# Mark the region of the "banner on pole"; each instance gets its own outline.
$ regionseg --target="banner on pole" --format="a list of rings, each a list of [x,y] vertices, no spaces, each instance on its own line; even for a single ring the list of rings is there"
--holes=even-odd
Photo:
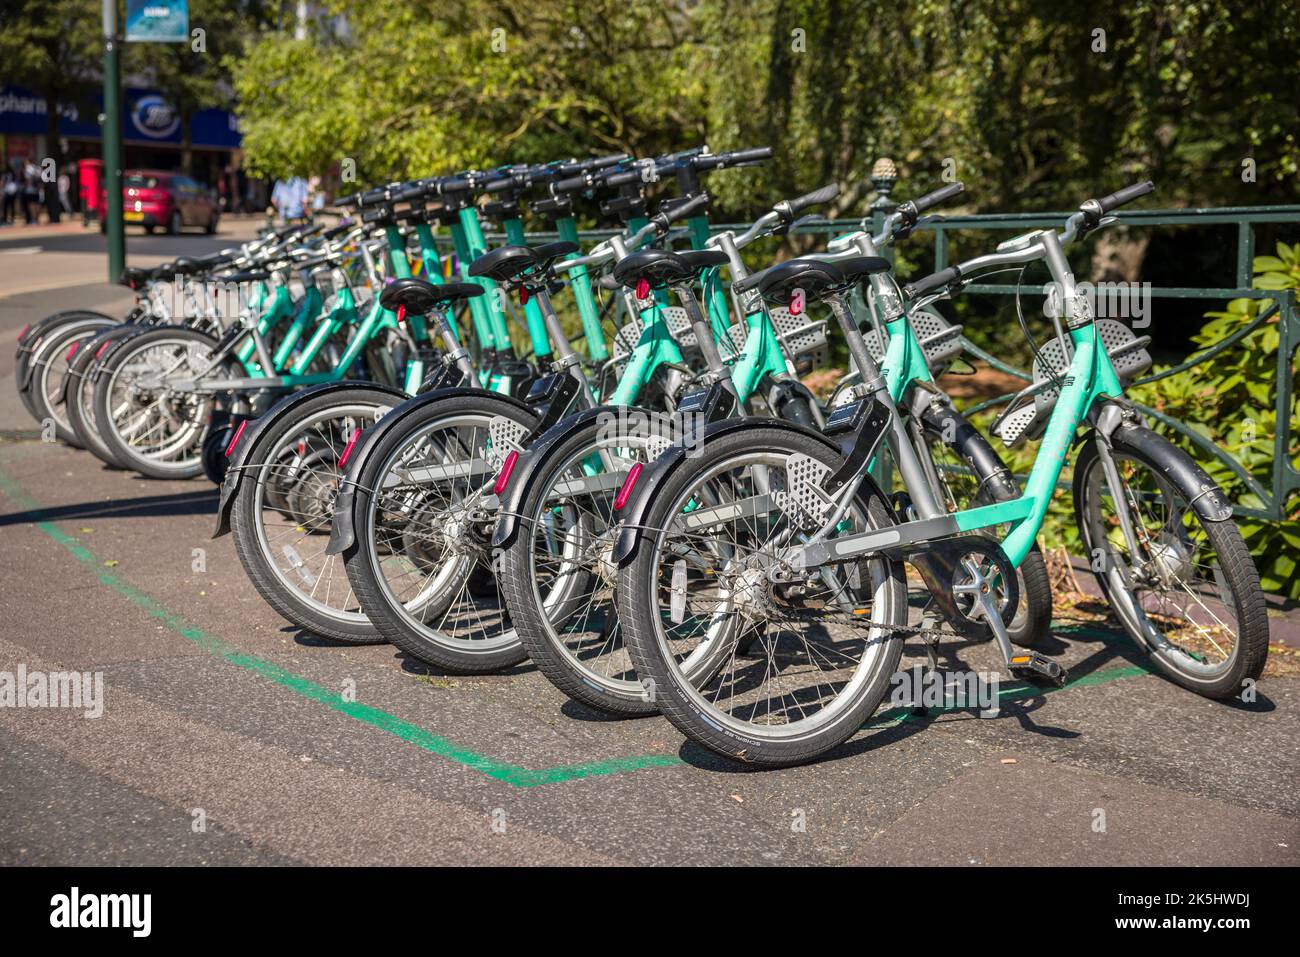
[[[183,42],[189,40],[188,15],[188,0],[127,0],[125,39],[129,42]]]

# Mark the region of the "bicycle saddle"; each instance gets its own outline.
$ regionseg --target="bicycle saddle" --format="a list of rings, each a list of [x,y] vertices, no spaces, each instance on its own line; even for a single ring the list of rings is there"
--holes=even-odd
[[[126,286],[132,289],[138,288],[148,281],[157,277],[160,273],[160,268],[147,269],[139,267],[126,266],[123,270],[118,280],[119,284]]]
[[[864,276],[890,269],[888,261],[882,258],[862,256],[833,263],[812,258],[795,258],[764,270],[734,284],[735,291],[742,292],[756,288],[766,301],[783,305],[789,302],[795,290],[801,290],[806,298],[815,299],[831,291],[850,285]]]
[[[636,287],[641,279],[647,280],[653,290],[677,284],[692,282],[701,269],[728,263],[728,256],[720,250],[693,250],[678,252],[654,249],[631,253],[616,264],[613,271],[614,280],[621,286]]]
[[[558,259],[578,251],[578,245],[572,242],[560,241],[539,246],[509,245],[495,249],[475,259],[469,268],[469,275],[487,277],[499,282],[515,280],[527,272],[542,272]]]
[[[434,284],[415,277],[398,279],[385,286],[380,296],[380,303],[383,308],[396,312],[400,306],[409,314],[424,315],[453,302],[483,295],[484,287],[470,283],[456,283]]]

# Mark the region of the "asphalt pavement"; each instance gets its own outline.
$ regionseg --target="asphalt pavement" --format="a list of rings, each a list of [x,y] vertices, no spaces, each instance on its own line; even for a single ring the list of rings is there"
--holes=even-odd
[[[159,482],[106,468],[88,453],[44,442],[14,395],[12,347],[0,353],[0,672],[70,670],[104,674],[103,714],[96,718],[68,708],[0,708],[0,864],[1003,864],[1184,864],[1295,865],[1300,862],[1300,680],[1266,676],[1254,704],[1210,702],[1149,673],[1141,655],[1112,628],[1062,620],[1050,652],[1071,668],[1071,685],[1049,693],[1006,684],[996,718],[959,709],[927,717],[883,710],[851,741],[816,765],[771,772],[752,772],[720,761],[688,744],[660,717],[613,722],[572,704],[527,663],[498,676],[467,678],[435,674],[387,646],[342,647],[293,630],[263,602],[246,579],[229,538],[210,540],[216,494],[207,481]],[[83,305],[124,313],[130,297],[93,277],[52,291],[5,293],[58,278],[57,256],[88,275],[98,233],[28,241],[0,230],[0,341],[12,343],[19,327],[57,309]],[[198,235],[132,239],[142,261],[230,244]],[[995,670],[992,646],[949,642],[944,652],[952,666]],[[23,244],[43,246],[39,253],[12,253]]]

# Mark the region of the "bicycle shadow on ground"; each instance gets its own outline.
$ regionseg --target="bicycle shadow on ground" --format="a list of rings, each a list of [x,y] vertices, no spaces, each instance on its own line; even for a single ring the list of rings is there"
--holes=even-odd
[[[529,658],[511,667],[480,674],[466,674],[442,669],[414,657],[401,650],[394,649],[393,658],[397,660],[403,672],[418,677],[441,678],[462,681],[479,681],[487,679],[515,677],[536,672],[536,668]]]
[[[807,764],[814,765],[855,757],[903,741],[941,719],[944,723],[1014,719],[1022,730],[1047,738],[1074,739],[1087,733],[1040,722],[1033,716],[1045,706],[1052,694],[1095,683],[1108,671],[1136,667],[1157,680],[1166,681],[1135,642],[1117,626],[1100,622],[1054,627],[1050,643],[1046,639],[1038,650],[1053,648],[1059,653],[1079,645],[1096,645],[1084,659],[1069,667],[1069,683],[1062,689],[1039,689],[1018,680],[1001,690],[995,717],[984,717],[977,707],[948,707],[918,710],[905,705],[879,709],[850,740]],[[697,768],[724,773],[752,773],[772,770],[724,758],[692,742],[685,740],[678,751],[682,761]],[[975,670],[961,659],[961,652],[988,642],[969,639],[948,639],[935,650],[940,672],[966,672]],[[1276,703],[1256,688],[1254,702],[1231,699],[1214,702],[1233,710],[1262,714],[1276,710]],[[924,645],[914,641],[905,645],[904,654],[915,660],[925,658]],[[1172,687],[1186,694],[1207,701],[1191,691],[1169,682]]]
[[[214,487],[201,491],[83,503],[61,506],[45,506],[40,508],[0,515],[0,527],[35,523],[90,519],[171,517],[215,514],[218,501],[218,490]]]

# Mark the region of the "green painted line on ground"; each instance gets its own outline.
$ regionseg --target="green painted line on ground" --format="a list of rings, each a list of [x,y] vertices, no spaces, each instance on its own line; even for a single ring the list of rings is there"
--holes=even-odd
[[[380,709],[352,701],[260,657],[239,651],[221,638],[201,630],[108,570],[78,539],[63,532],[52,521],[36,519],[34,526],[69,552],[102,583],[204,651],[270,681],[429,752],[514,787],[526,788],[685,763],[674,754],[648,754],[534,770],[491,759]],[[1097,685],[1152,673],[1146,667],[1128,666],[1093,672],[1070,681],[1061,688],[1039,688],[1022,682],[999,690],[999,700],[1008,700]],[[44,509],[16,482],[0,471],[0,489],[24,510],[39,513]],[[894,708],[878,714],[864,724],[863,730],[889,728],[917,718],[908,708]],[[1085,626],[1056,627],[1057,632],[1118,641],[1125,639],[1111,632]],[[968,710],[961,706],[930,709],[929,715]]]
[[[517,788],[527,788],[684,763],[676,754],[650,754],[534,770],[491,759],[380,709],[354,701],[346,701],[338,694],[258,656],[240,651],[226,641],[199,628],[109,570],[98,557],[74,537],[63,532],[52,521],[37,519],[32,525],[68,551],[103,584],[201,650],[292,691],[440,757]],[[42,509],[20,485],[0,471],[0,490],[24,510],[40,513]]]

